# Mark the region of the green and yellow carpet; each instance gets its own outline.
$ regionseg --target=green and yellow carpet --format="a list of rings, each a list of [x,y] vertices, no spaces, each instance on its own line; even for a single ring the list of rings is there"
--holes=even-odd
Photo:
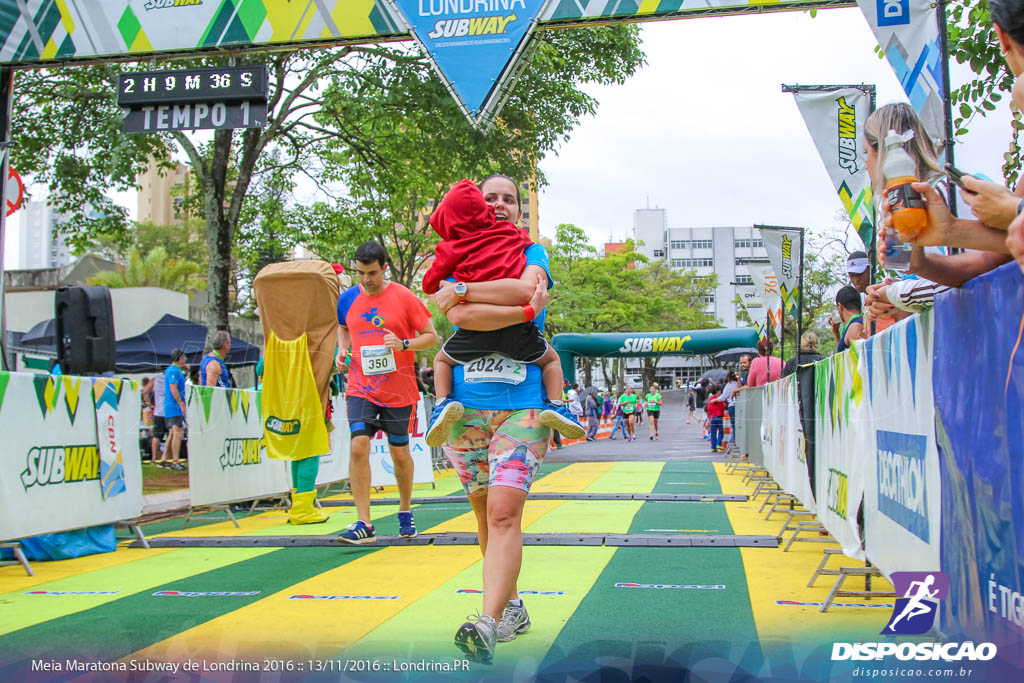
[[[884,600],[817,611],[832,584],[831,576],[805,586],[821,557],[822,544],[797,544],[786,554],[781,548],[526,546],[519,587],[532,619],[532,629],[512,642],[498,644],[494,667],[475,665],[441,673],[435,667],[463,660],[451,641],[458,626],[481,606],[481,558],[477,546],[444,546],[133,549],[56,563],[32,563],[37,575],[29,578],[19,566],[0,567],[0,680],[65,680],[68,671],[44,672],[45,662],[108,662],[135,668],[108,677],[171,681],[173,675],[138,672],[139,663],[254,663],[264,671],[234,680],[259,680],[283,667],[272,680],[482,680],[591,680],[682,679],[684,672],[715,680],[815,680],[828,676],[828,654],[834,641],[874,640],[892,612]],[[730,502],[530,499],[524,511],[525,532],[673,534],[777,534],[783,519],[764,520],[757,502]],[[751,493],[739,477],[708,461],[547,463],[534,486],[534,492],[649,493]],[[240,530],[227,521],[200,519],[182,531],[182,519],[145,526],[146,536],[315,535],[339,532],[356,518],[353,507],[331,507],[327,524],[290,527],[282,510],[240,518]],[[475,532],[475,519],[467,502],[419,505],[414,511],[419,532]],[[373,506],[377,533],[397,534],[397,507]],[[436,488],[418,487],[414,497],[462,493],[455,476],[439,478]],[[835,558],[831,567],[858,563]],[[178,669],[178,681],[191,675]]]

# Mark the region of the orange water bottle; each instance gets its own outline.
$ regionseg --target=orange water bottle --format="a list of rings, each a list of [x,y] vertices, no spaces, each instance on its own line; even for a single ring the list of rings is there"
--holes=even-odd
[[[883,173],[886,183],[886,195],[894,226],[899,232],[914,235],[928,226],[928,217],[925,202],[921,194],[912,188],[910,184],[918,181],[916,164],[902,146],[914,136],[912,130],[902,135],[890,130],[885,140],[886,158],[883,167]]]

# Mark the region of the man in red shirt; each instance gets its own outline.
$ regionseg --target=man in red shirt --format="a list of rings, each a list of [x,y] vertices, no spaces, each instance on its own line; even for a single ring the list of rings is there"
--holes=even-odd
[[[414,467],[409,451],[409,428],[412,412],[419,398],[415,367],[415,351],[430,348],[439,342],[425,304],[403,285],[385,280],[387,253],[378,242],[368,241],[359,246],[355,254],[357,285],[341,293],[338,303],[338,349],[335,363],[339,370],[349,369],[346,396],[351,439],[350,460],[350,486],[356,505],[358,520],[339,536],[342,541],[355,544],[373,542],[375,538],[369,506],[370,474],[369,459],[370,439],[379,430],[386,432],[399,490],[399,532],[404,537],[416,536],[416,531],[410,507]]]

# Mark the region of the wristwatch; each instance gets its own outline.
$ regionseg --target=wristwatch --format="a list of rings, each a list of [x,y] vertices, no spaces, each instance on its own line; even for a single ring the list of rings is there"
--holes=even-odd
[[[402,339],[403,350],[408,350],[410,345],[410,340],[408,339]]]
[[[466,303],[467,288],[467,284],[463,282],[456,282],[454,286],[454,291],[458,299],[459,303]]]

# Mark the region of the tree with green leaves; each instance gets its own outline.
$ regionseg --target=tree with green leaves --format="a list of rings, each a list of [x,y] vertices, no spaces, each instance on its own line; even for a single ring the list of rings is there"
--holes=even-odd
[[[158,287],[175,291],[184,292],[192,285],[191,278],[199,271],[199,267],[194,263],[169,258],[166,250],[158,245],[144,255],[136,247],[130,248],[126,262],[114,271],[101,271],[87,280],[90,285],[104,285],[111,288],[138,287]]]
[[[464,177],[477,180],[498,172],[520,181],[544,182],[537,163],[565,139],[583,116],[595,113],[598,103],[580,87],[590,83],[621,83],[644,63],[636,27],[621,25],[542,32],[534,38],[539,44],[514,86],[494,128],[485,134],[470,127],[456,103],[423,57],[403,50],[362,55],[360,68],[333,76],[323,93],[321,109],[314,116],[324,131],[336,131],[322,157],[325,177],[343,184],[346,193],[330,203],[322,203],[302,210],[300,224],[309,227],[309,247],[326,258],[347,262],[355,245],[370,239],[386,247],[392,279],[412,288],[437,239],[426,218],[451,186]]]
[[[636,251],[631,240],[624,251],[600,255],[592,246],[583,230],[571,224],[563,224],[556,227],[556,237],[551,256],[551,272],[556,285],[551,294],[545,331],[550,335],[566,332],[588,333],[595,332],[658,331],[715,327],[715,322],[704,311],[703,298],[714,292],[718,278],[697,276],[693,270],[681,271],[673,269],[663,260],[651,260]],[[586,383],[592,384],[593,359],[583,358],[583,369]],[[612,370],[615,378],[621,375],[621,363]],[[652,360],[646,367],[653,377],[654,364]],[[608,386],[614,383],[605,375]]]

